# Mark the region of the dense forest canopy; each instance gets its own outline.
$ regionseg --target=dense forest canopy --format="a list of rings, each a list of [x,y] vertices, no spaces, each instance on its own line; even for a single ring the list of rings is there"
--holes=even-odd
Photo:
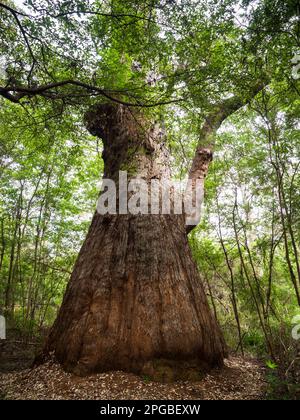
[[[214,157],[205,180],[205,198],[200,225],[189,234],[189,240],[202,277],[211,307],[221,326],[229,346],[238,351],[251,351],[265,356],[271,367],[278,363],[286,373],[297,349],[291,334],[294,317],[300,313],[300,204],[299,77],[300,49],[299,3],[295,0],[199,0],[182,0],[16,1],[4,1],[0,4],[0,310],[16,325],[31,335],[41,328],[51,325],[55,317],[77,254],[84,238],[96,204],[103,166],[101,142],[86,131],[83,117],[90,105],[110,102],[141,110],[145,115],[159,122],[166,132],[165,142],[171,153],[173,177],[183,179],[195,165],[195,151],[208,146]],[[206,136],[208,126],[213,128]]]

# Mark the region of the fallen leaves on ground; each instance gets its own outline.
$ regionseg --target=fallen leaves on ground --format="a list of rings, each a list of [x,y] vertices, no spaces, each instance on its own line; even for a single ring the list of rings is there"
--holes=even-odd
[[[208,374],[200,382],[180,382],[169,384],[165,384],[149,381],[135,375],[122,372],[116,372],[97,374],[82,378],[63,371],[59,365],[52,361],[46,363],[34,369],[29,369],[19,372],[0,374],[0,389],[1,397],[7,399],[46,400],[79,400],[83,399],[100,400],[128,399],[133,400],[145,399],[184,400],[194,399],[219,400],[234,400],[263,399],[265,390],[264,369],[258,361],[254,359],[233,356],[225,360],[225,366],[221,369],[215,369]]]

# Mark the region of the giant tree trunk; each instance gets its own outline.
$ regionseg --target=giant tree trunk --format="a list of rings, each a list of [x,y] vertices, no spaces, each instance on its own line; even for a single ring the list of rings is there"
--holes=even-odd
[[[45,350],[46,354],[53,351],[66,370],[74,372],[80,375],[111,370],[121,370],[147,374],[156,379],[181,379],[187,373],[221,365],[226,351],[221,332],[209,308],[204,290],[191,254],[186,232],[184,215],[130,215],[101,215],[96,212],[72,274],[58,317],[52,329]],[[105,171],[104,177],[117,180],[119,170],[127,170],[131,177],[138,175],[147,181],[169,176],[168,155],[163,145],[162,134],[156,125],[151,126],[136,113],[121,106],[109,105],[99,105],[86,114],[86,123],[89,131],[103,139]]]

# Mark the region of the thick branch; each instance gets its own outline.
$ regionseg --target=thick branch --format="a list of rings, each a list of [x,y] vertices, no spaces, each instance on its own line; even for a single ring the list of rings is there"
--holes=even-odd
[[[213,110],[207,116],[200,132],[199,139],[189,176],[189,180],[192,181],[194,190],[194,197],[193,204],[195,207],[194,215],[187,214],[187,218],[195,219],[195,215],[198,220],[195,221],[195,224],[187,226],[187,233],[192,231],[200,220],[200,213],[204,195],[204,181],[207,175],[210,164],[213,158],[213,153],[217,131],[225,120],[231,115],[244,106],[250,103],[253,98],[266,86],[266,82],[259,81],[259,82],[255,84],[248,94],[246,99],[236,96],[230,98],[215,106]],[[198,200],[196,197],[196,182],[198,182]]]
[[[19,101],[21,98],[21,96],[19,95],[13,95],[8,92],[5,88],[1,87],[0,88],[0,96],[1,96],[10,101],[14,103],[19,103]]]
[[[77,80],[62,80],[62,81],[51,83],[44,85],[31,87],[25,86],[14,86],[0,87],[0,96],[1,96],[15,103],[19,103],[22,98],[27,97],[40,96],[49,98],[54,100],[57,99],[66,99],[78,96],[78,91],[74,92],[62,92],[52,91],[55,89],[61,88],[65,86],[74,86],[82,89],[88,92],[91,96],[96,95],[100,95],[116,103],[132,107],[137,107],[148,108],[161,105],[165,105],[182,101],[183,99],[172,99],[164,101],[152,102],[151,103],[147,102],[142,103],[136,99],[136,102],[130,102],[119,99],[111,94],[112,92],[87,83],[81,82]]]

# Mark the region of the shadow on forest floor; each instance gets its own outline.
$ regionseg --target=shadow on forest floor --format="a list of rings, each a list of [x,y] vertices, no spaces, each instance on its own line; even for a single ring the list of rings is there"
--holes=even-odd
[[[28,339],[23,335],[16,329],[9,329],[7,332],[7,340],[0,340],[0,373],[7,373],[11,372],[24,370],[30,368],[33,362],[34,358],[37,353],[41,348],[42,344],[42,338],[32,338]]]

